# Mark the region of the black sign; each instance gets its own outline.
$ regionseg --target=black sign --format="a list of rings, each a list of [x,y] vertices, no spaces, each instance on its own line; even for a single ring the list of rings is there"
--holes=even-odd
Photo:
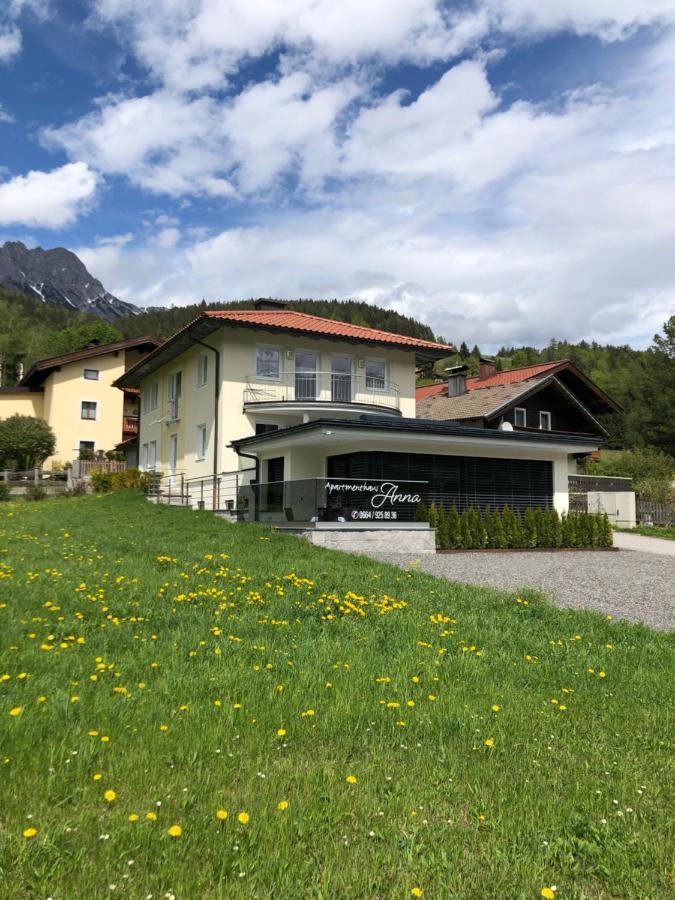
[[[345,520],[362,521],[372,521],[411,520],[417,507],[422,501],[422,492],[426,482],[403,483],[392,481],[326,479],[325,486],[328,509],[341,515]]]

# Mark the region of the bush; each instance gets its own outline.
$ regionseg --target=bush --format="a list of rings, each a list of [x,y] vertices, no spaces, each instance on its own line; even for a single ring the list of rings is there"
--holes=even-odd
[[[598,461],[587,459],[584,464],[585,474],[622,477],[632,478],[634,491],[645,500],[656,503],[668,503],[673,501],[672,483],[675,476],[675,458],[659,450],[645,448],[603,453]]]
[[[41,466],[45,459],[54,453],[55,445],[55,437],[53,431],[46,421],[30,416],[16,414],[0,421],[0,467],[14,467],[19,470],[26,471],[32,468]]]
[[[426,511],[436,528],[436,544],[441,549],[481,549],[486,547],[500,549],[580,547],[580,548],[611,547],[613,543],[613,530],[608,515],[570,512],[561,516],[553,509],[528,509],[523,514],[514,512],[507,506],[501,511],[466,509],[459,515],[454,505],[446,515],[443,506],[432,507]]]
[[[39,501],[43,500],[47,497],[47,493],[42,485],[31,483],[26,488],[24,494],[24,499],[28,501]]]
[[[148,478],[147,474],[137,469],[132,468],[119,472],[112,472],[93,471],[91,474],[91,486],[95,492],[103,493],[126,490],[145,491],[148,484]]]
[[[4,480],[0,484],[0,502],[4,502],[10,500],[10,493],[8,484]]]

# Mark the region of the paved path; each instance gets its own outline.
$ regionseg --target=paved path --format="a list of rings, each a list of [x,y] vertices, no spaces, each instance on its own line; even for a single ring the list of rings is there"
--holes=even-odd
[[[484,585],[514,591],[528,586],[547,593],[555,605],[561,607],[594,609],[621,619],[644,623],[654,628],[670,630],[675,629],[675,558],[630,550],[616,552],[531,552],[429,554],[418,557],[395,553],[378,559],[405,567],[412,564],[432,574],[455,581]]]
[[[614,545],[622,549],[675,557],[675,540],[672,540],[622,532],[615,532],[614,537]]]

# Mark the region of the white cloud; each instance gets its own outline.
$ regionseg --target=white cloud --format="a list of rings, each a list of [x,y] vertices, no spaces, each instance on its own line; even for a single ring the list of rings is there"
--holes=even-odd
[[[83,161],[65,165],[51,171],[32,171],[0,183],[0,225],[10,224],[51,228],[58,228],[70,224],[92,201],[96,192],[97,176]]]
[[[13,123],[15,121],[14,116],[9,113],[0,102],[0,123],[9,124]]]
[[[8,63],[21,53],[22,45],[22,37],[17,22],[24,11],[30,11],[39,18],[45,18],[49,11],[49,0],[5,0],[4,8],[0,8],[0,64]]]
[[[20,53],[22,44],[21,34],[18,28],[10,25],[3,26],[0,21],[0,63],[7,63]]]

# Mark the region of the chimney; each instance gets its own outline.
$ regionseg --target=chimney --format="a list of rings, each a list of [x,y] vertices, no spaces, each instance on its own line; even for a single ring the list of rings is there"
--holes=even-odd
[[[468,365],[461,365],[444,369],[448,374],[448,397],[454,397],[462,395],[467,392],[466,380],[468,369]]]
[[[269,298],[260,298],[254,301],[254,309],[260,311],[273,311],[284,310],[286,307],[286,301]]]
[[[484,380],[490,378],[496,374],[497,370],[496,363],[492,360],[480,358],[478,380]]]

